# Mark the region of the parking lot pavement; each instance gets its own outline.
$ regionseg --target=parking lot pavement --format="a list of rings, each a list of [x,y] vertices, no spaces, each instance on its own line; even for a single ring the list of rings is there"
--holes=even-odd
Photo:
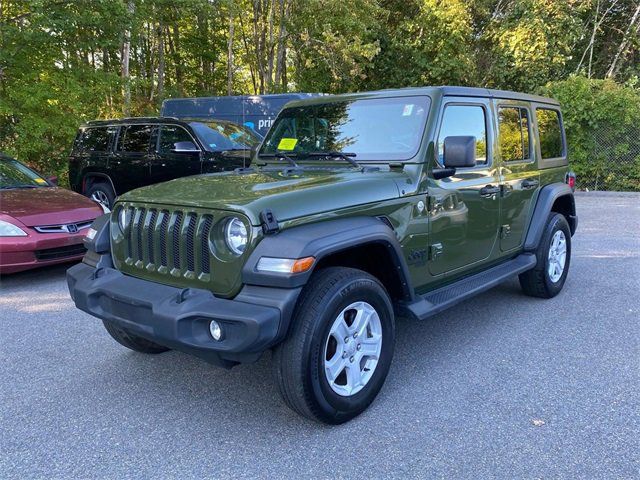
[[[396,354],[386,385],[371,409],[350,423],[335,427],[322,426],[300,418],[283,406],[271,381],[269,355],[255,364],[223,370],[176,352],[147,356],[130,352],[110,339],[99,321],[75,309],[66,291],[64,266],[5,277],[0,286],[0,477],[5,478],[60,477],[344,477],[547,478],[551,477],[638,478],[640,468],[640,196],[577,195],[580,223],[574,242],[571,270],[564,291],[551,301],[523,297],[515,280],[462,304],[427,322],[398,322]]]

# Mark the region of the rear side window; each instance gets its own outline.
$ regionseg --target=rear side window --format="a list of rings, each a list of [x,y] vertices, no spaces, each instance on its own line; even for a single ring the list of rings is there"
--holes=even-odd
[[[121,135],[119,143],[119,150],[127,152],[148,152],[150,140],[153,128],[149,125],[131,125],[126,127],[121,131]]]
[[[444,111],[443,118],[438,141],[438,147],[440,162],[443,163],[444,147],[444,139],[449,136],[474,136],[476,140],[476,162],[478,165],[487,164],[487,142],[486,117],[484,107],[477,105],[447,105]]]
[[[529,115],[527,109],[518,107],[500,107],[498,112],[499,130],[499,146],[502,160],[507,162],[512,161],[522,161],[530,159],[530,153],[531,149],[529,129]]]
[[[536,109],[536,115],[540,140],[540,146],[542,159],[560,158],[564,156],[564,144],[562,135],[562,131],[559,112],[556,110],[541,108]]]
[[[76,144],[76,150],[83,152],[92,152],[90,151],[103,152],[108,151],[109,147],[110,133],[107,127],[91,127],[84,129]]]
[[[193,143],[193,139],[183,127],[169,125],[171,126],[163,126],[161,130],[160,137],[159,152],[169,152],[176,148],[176,144],[182,142],[188,142]]]

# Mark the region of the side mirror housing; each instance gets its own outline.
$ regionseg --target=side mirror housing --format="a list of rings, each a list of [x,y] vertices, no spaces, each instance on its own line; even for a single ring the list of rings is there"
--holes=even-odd
[[[50,176],[47,178],[47,182],[52,186],[57,186],[58,184],[58,177],[56,176]]]
[[[170,150],[174,153],[192,153],[201,151],[194,143],[190,141],[182,141],[180,142],[176,142],[173,149]]]
[[[473,136],[449,136],[444,139],[444,164],[445,168],[465,168],[474,167],[476,164],[476,138]]]

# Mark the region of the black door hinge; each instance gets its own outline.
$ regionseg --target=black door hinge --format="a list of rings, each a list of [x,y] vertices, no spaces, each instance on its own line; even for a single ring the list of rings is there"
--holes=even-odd
[[[267,235],[275,233],[279,231],[279,227],[278,222],[273,212],[269,209],[264,209],[260,214],[261,225],[263,232]]]

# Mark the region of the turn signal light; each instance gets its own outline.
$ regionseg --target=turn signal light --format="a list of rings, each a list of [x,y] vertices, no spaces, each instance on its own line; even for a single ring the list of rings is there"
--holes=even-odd
[[[310,270],[314,264],[316,258],[312,257],[306,257],[298,259],[279,258],[267,257],[261,257],[256,267],[256,271],[279,273],[303,273]]]

